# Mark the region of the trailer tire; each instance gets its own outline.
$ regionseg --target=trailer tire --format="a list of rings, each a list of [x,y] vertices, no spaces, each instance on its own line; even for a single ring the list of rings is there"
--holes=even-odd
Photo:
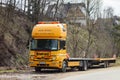
[[[83,66],[78,68],[80,69],[78,70],[85,71],[88,69],[87,61],[84,61],[82,62]]]
[[[88,61],[84,61],[83,66],[83,71],[86,71],[88,69],[87,62]]]
[[[107,68],[108,66],[108,61],[105,61],[103,67],[103,68]]]
[[[35,72],[40,72],[41,70],[41,68],[39,67],[35,67]]]
[[[66,72],[67,65],[66,61],[63,61],[62,64],[61,72]]]

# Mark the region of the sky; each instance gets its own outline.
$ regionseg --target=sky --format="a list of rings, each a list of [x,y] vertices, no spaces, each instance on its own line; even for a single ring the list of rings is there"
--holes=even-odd
[[[102,0],[103,2],[102,1],[103,7],[103,8],[108,7],[112,7],[114,11],[114,15],[120,16],[120,0]],[[71,2],[78,2],[82,0],[66,0],[64,1]]]
[[[103,0],[103,7],[112,7],[114,10],[114,14],[120,16],[120,0]]]

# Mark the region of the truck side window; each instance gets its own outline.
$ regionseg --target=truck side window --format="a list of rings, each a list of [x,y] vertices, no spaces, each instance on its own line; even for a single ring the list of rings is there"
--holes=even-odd
[[[61,40],[63,41],[60,41],[60,49],[65,49],[65,43],[66,45],[65,41]]]

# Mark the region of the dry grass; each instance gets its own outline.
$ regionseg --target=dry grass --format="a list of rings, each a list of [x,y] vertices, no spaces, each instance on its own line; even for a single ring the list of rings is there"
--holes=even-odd
[[[120,56],[118,59],[117,57],[116,64],[115,62],[114,66],[120,66]]]
[[[7,67],[0,67],[0,74],[5,73],[10,73],[18,71],[14,68],[14,69]]]
[[[0,73],[11,73],[16,72],[16,70],[0,70]]]

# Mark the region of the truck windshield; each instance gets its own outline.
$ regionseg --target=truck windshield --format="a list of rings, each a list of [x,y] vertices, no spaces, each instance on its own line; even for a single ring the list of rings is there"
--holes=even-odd
[[[32,39],[31,46],[31,50],[58,50],[58,40],[48,39],[34,39],[33,41]]]

